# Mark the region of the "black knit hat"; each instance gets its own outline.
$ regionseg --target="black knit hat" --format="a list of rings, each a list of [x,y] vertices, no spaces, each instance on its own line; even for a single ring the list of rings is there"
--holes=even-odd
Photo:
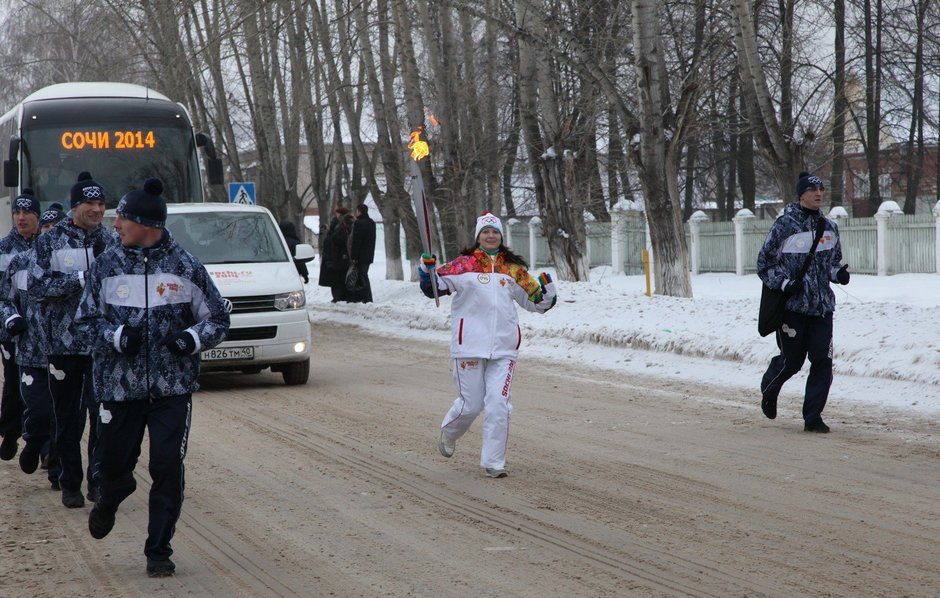
[[[86,201],[105,201],[105,192],[102,186],[93,180],[91,175],[88,171],[83,171],[77,176],[77,181],[72,187],[70,191],[70,204],[72,208]]]
[[[133,190],[124,195],[115,210],[118,216],[148,227],[160,228],[164,227],[167,216],[167,209],[165,200],[161,195],[164,189],[162,181],[156,178],[150,178],[145,181],[142,190]]]
[[[801,172],[796,187],[797,199],[805,192],[811,188],[818,187],[824,189],[823,181],[818,177],[807,172]]]
[[[53,225],[65,219],[66,215],[62,210],[60,204],[53,204],[50,208],[43,212],[40,218],[40,224],[43,226],[51,224]],[[59,206],[58,208],[54,206]]]
[[[27,211],[33,213],[38,217],[40,216],[40,205],[38,200],[34,196],[32,189],[24,188],[21,193],[21,194],[16,197],[13,203],[12,209],[15,214],[18,211]]]

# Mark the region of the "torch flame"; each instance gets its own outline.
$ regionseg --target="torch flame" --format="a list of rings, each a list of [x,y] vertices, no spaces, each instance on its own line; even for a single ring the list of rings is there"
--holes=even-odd
[[[411,156],[413,160],[417,161],[421,160],[429,155],[429,147],[427,142],[421,138],[424,131],[424,125],[418,125],[415,130],[410,133],[410,141],[407,146],[411,151]]]

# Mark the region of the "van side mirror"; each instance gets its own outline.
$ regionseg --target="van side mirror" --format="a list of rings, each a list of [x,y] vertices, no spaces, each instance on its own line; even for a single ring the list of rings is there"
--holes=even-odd
[[[295,251],[294,259],[297,260],[307,261],[311,260],[315,257],[315,253],[313,248],[310,244],[301,243],[296,246]]]

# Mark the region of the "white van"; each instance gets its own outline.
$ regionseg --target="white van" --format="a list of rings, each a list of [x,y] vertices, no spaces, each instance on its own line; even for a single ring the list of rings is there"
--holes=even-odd
[[[194,255],[203,263],[224,298],[231,303],[231,325],[227,339],[216,347],[202,352],[202,371],[237,371],[254,374],[266,368],[282,373],[286,385],[306,384],[309,376],[311,339],[303,283],[290,256],[287,244],[272,214],[266,208],[252,205],[203,203],[199,204],[169,204],[166,226],[180,245]],[[294,258],[306,260],[314,258],[314,249],[306,243],[296,247]]]

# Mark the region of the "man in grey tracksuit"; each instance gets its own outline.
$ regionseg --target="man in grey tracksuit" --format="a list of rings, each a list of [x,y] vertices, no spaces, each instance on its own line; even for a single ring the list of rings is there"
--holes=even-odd
[[[27,278],[27,292],[29,299],[39,305],[48,342],[49,389],[52,396],[55,427],[54,448],[62,467],[59,479],[63,504],[72,509],[85,505],[81,490],[83,478],[81,442],[87,416],[89,421],[88,460],[88,498],[94,500],[95,445],[97,438],[93,413],[95,401],[91,384],[91,356],[87,340],[76,330],[74,319],[82,291],[87,283],[87,274],[98,255],[117,241],[116,235],[101,225],[105,207],[105,191],[87,172],[82,172],[70,192],[72,218],[64,220],[39,237],[34,244],[35,258]]]
[[[758,256],[757,265],[759,277],[768,288],[782,290],[788,295],[781,328],[776,331],[776,341],[781,353],[772,359],[762,379],[761,385],[763,414],[770,419],[776,418],[778,395],[784,383],[799,371],[808,355],[811,365],[806,385],[803,407],[804,431],[826,433],[831,431],[822,418],[832,380],[834,294],[829,283],[849,284],[848,264],[843,265],[838,226],[821,213],[824,186],[821,179],[806,172],[800,174],[796,189],[798,201],[787,205],[784,212],[773,225]],[[821,233],[805,274],[801,279],[797,276],[808,256],[818,229]]]
[[[136,489],[134,471],[145,429],[149,432],[151,488],[149,498],[149,526],[144,548],[148,575],[157,578],[175,573],[170,543],[182,508],[184,484],[184,463],[191,420],[192,394],[197,388],[201,350],[212,348],[226,337],[230,320],[222,298],[203,265],[179,245],[165,228],[166,208],[161,181],[149,178],[142,189],[129,192],[119,201],[115,226],[122,243],[101,255],[94,264],[77,313],[77,323],[94,348],[94,385],[98,402],[99,497],[87,520],[91,536],[101,540],[112,530],[119,505]]]
[[[0,351],[2,358],[4,380],[0,400],[0,459],[9,460],[15,456],[18,448],[17,441],[22,433],[23,404],[19,389],[19,369],[16,361],[14,337],[21,332],[22,323],[14,322],[9,326],[4,322],[0,329]],[[34,197],[31,189],[25,189],[15,199],[12,206],[14,226],[13,230],[0,241],[0,277],[4,274],[12,261],[18,254],[29,251],[38,232],[40,213],[39,201]]]

